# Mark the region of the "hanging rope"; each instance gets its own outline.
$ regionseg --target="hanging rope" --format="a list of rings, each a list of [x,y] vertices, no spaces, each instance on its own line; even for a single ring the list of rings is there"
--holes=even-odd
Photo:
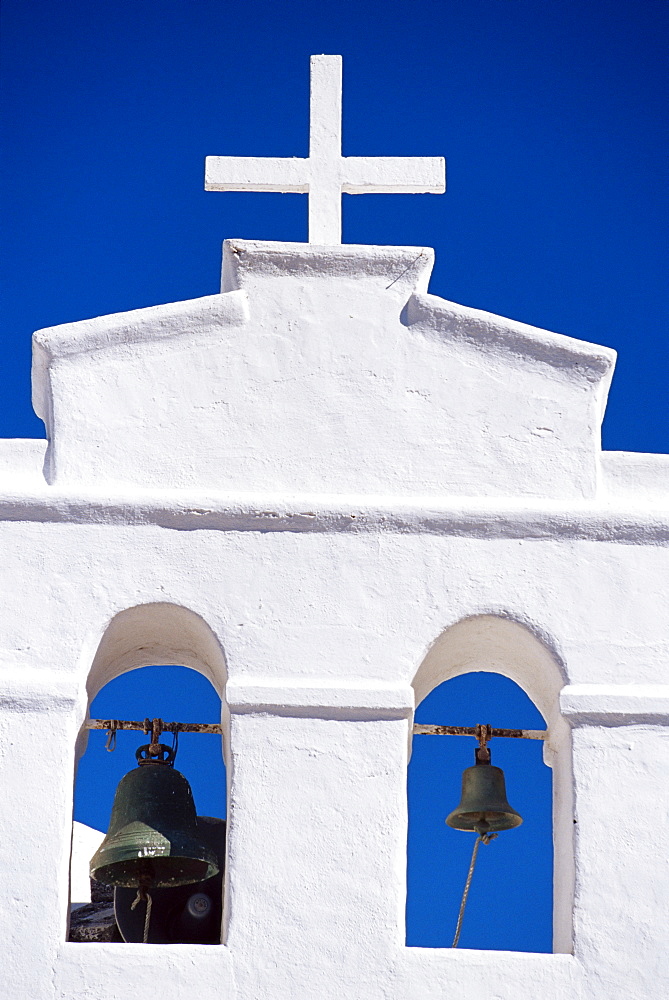
[[[471,884],[479,848],[481,843],[487,844],[498,835],[494,833],[490,834],[485,833],[478,835],[474,845],[471,860],[458,916],[454,938],[452,946],[454,949],[458,946],[466,904]]]
[[[152,905],[152,897],[147,891],[145,885],[140,885],[137,892],[137,895],[131,905],[131,910],[134,910],[141,901],[146,901],[146,909],[143,936],[143,943],[148,943],[149,930],[150,924]]]

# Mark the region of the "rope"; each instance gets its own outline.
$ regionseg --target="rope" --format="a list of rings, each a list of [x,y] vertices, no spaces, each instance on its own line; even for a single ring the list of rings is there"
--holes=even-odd
[[[150,924],[152,905],[152,897],[147,891],[145,886],[142,885],[138,887],[137,895],[131,905],[131,910],[134,910],[141,901],[146,901],[146,910],[143,934],[143,943],[148,943],[149,930]]]
[[[471,860],[460,906],[452,948],[456,948],[459,941],[465,909],[471,884],[479,848],[481,843],[487,844],[498,835],[485,833],[478,835],[474,845]]]
[[[145,919],[143,937],[143,944],[148,942],[150,919],[151,919],[152,901],[152,897],[148,892],[147,895],[146,912]]]

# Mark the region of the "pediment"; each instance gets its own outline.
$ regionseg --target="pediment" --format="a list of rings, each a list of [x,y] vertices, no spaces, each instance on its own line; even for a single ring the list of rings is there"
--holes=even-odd
[[[278,244],[232,240],[225,243],[222,294],[42,330],[34,336],[34,404],[47,425],[50,442],[48,466],[51,481],[109,482],[171,488],[199,486],[224,491],[417,496],[480,495],[592,496],[596,486],[600,426],[615,356],[612,351],[449,302],[426,292],[434,254],[427,248]]]

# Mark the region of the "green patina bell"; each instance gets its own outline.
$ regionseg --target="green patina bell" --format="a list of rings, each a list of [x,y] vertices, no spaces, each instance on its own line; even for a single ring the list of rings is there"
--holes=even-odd
[[[218,864],[214,851],[203,842],[198,832],[195,806],[190,785],[184,776],[173,767],[174,751],[163,743],[159,747],[146,745],[137,749],[138,766],[123,777],[117,788],[107,835],[90,862],[91,877],[105,884],[128,887],[168,887],[200,882],[217,874]]]
[[[460,804],[446,819],[445,823],[454,829],[482,834],[494,833],[519,826],[522,822],[522,818],[507,802],[504,774],[502,769],[491,765],[489,750],[478,748],[476,752],[476,764],[463,772],[462,781],[462,794]]]

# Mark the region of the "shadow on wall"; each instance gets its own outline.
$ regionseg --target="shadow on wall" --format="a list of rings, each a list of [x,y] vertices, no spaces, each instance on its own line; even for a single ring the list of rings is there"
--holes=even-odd
[[[551,787],[552,771],[543,762],[541,741],[497,738],[490,742],[493,764],[504,769],[509,804],[524,817],[521,827],[503,832],[487,846],[481,845],[463,923],[459,948],[552,952],[552,893],[553,871]],[[407,946],[451,947],[475,835],[446,827],[445,818],[460,802],[462,770],[474,764],[475,740],[471,737],[415,736],[408,774],[409,825],[407,891]],[[545,729],[545,720],[527,695],[512,680],[495,673],[470,672],[440,684],[418,705],[416,723],[472,726],[484,722],[500,728]]]

